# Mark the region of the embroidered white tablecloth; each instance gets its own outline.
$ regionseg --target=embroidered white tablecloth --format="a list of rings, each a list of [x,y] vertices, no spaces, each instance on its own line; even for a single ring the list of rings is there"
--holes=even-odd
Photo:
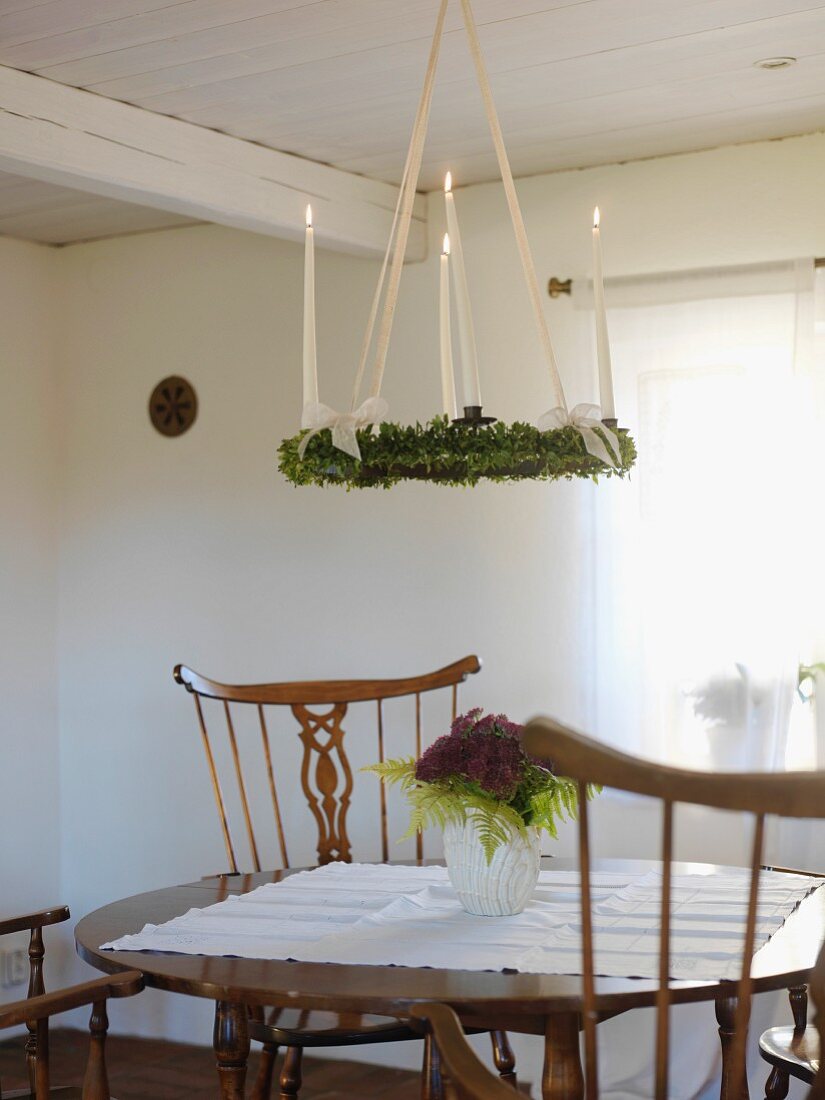
[[[334,863],[184,914],[164,924],[154,925],[101,946],[117,951],[157,951],[213,956],[475,970],[508,970],[545,974],[581,974],[580,882],[578,872],[542,871],[534,898],[521,915],[501,918],[471,916],[462,909],[444,868]],[[703,980],[738,978],[747,909],[749,871],[727,869],[710,874],[673,875],[672,891],[671,977]],[[661,873],[653,870],[640,877],[601,872],[592,874],[594,934],[597,972],[603,976],[657,978]],[[823,885],[825,880],[774,872],[761,872],[756,947],[763,945],[807,894]]]

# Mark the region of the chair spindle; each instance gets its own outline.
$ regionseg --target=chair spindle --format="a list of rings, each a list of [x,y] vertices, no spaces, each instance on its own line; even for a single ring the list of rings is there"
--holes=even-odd
[[[229,740],[235,768],[238,786],[254,870],[260,871],[261,867],[243,774],[238,747],[228,701],[224,700],[223,704],[227,725]]]
[[[199,693],[193,692],[198,721],[209,769],[213,791],[221,823],[223,836],[231,873],[238,874],[238,866],[227,813],[218,773],[207,730]]]
[[[42,928],[36,927],[31,929],[28,951],[29,965],[29,973],[28,998],[41,995],[45,992],[43,973],[45,950]],[[33,1021],[27,1024],[28,1034],[25,1045],[25,1052],[30,1091],[34,1094],[36,1086],[37,1038],[36,1025]]]
[[[738,984],[732,1055],[733,1062],[731,1095],[738,1098],[746,1083],[746,1046],[752,994],[751,969],[755,943],[759,886],[764,840],[765,813],[754,814],[755,821],[752,848],[750,883],[746,927],[743,947],[741,976]]]
[[[280,850],[283,867],[287,870],[290,866],[286,847],[285,836],[272,763],[269,737],[263,707],[260,702],[257,706],[269,785],[278,836]]]
[[[389,859],[388,825],[387,814],[386,783],[379,783],[380,801],[382,860],[387,863]],[[383,722],[383,700],[379,698],[377,704],[378,751],[379,762],[383,764],[385,760],[384,729]]]
[[[582,948],[583,968],[583,1016],[585,1047],[585,1100],[597,1100],[598,1092],[597,1044],[596,1033],[597,1016],[595,1004],[595,971],[591,900],[590,855],[587,788],[586,782],[578,781],[579,816],[579,855],[581,887]]]
[[[673,802],[665,798],[662,804],[662,852],[663,870],[662,879],[659,954],[659,985],[656,1010],[656,1081],[655,1090],[656,1100],[667,1100],[668,1080],[669,1025],[670,993],[669,989],[670,963],[671,896],[673,840]]]
[[[415,756],[416,760],[420,759],[422,752],[421,699],[421,693],[416,691],[415,698],[415,713],[416,725],[415,748]],[[416,832],[416,857],[419,861],[423,859],[423,837],[421,831]]]

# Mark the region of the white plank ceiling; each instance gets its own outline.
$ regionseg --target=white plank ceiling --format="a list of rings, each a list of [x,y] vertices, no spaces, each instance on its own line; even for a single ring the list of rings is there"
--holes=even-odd
[[[0,235],[52,244],[61,244],[195,223],[191,219],[151,208],[110,199],[28,178],[0,172]]]
[[[397,183],[423,71],[438,0],[0,0],[0,63],[363,175]],[[619,161],[812,131],[825,126],[825,0],[473,0],[515,175]],[[448,166],[459,185],[497,177],[497,172],[455,0],[445,37],[422,180],[424,188],[437,188]],[[19,203],[23,194],[11,184],[0,188],[0,234],[9,218],[25,223],[25,214],[6,210],[4,197]],[[753,66],[758,59],[785,54],[799,59],[791,68],[767,71]],[[98,203],[105,223],[112,201],[87,198],[87,216]],[[33,196],[51,216],[46,189]]]

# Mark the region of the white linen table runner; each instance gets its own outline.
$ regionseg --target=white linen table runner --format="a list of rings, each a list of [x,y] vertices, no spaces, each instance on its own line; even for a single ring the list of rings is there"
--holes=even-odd
[[[445,868],[333,863],[200,909],[194,909],[160,926],[146,925],[143,930],[103,945],[104,950],[149,951],[262,959],[558,974],[581,974],[580,882],[578,872],[541,871],[535,896],[520,916],[475,917],[462,910]],[[672,876],[671,977],[700,980],[734,979],[739,976],[746,920],[749,871],[731,868],[711,873]],[[592,872],[594,935],[597,973],[603,976],[657,978],[661,871],[637,876]],[[761,872],[755,948],[761,947],[808,894],[825,883],[825,879],[775,872]]]

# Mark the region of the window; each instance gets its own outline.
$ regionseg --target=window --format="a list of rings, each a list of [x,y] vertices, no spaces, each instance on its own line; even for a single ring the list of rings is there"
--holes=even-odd
[[[788,736],[799,662],[813,660],[816,622],[807,578],[815,577],[815,549],[822,522],[811,506],[817,412],[814,370],[813,265],[812,261],[639,280],[619,280],[607,289],[619,421],[635,431],[640,460],[630,482],[602,488],[594,499],[596,542],[596,670],[594,702],[598,735],[625,748],[674,763],[707,768],[768,768],[815,763],[815,739],[810,705],[795,714],[792,739]]]

